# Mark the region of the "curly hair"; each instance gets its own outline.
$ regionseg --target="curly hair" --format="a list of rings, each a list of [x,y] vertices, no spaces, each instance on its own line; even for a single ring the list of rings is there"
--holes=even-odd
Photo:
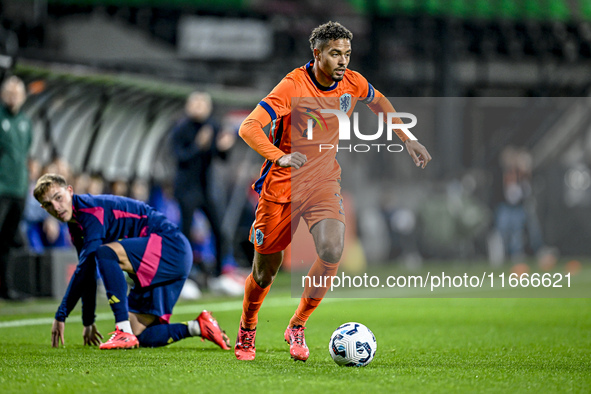
[[[62,187],[66,187],[67,183],[64,177],[58,174],[45,174],[39,178],[34,189],[33,193],[36,200],[40,202],[40,201],[43,196],[49,189],[52,185],[56,185]]]
[[[331,40],[345,39],[352,40],[353,36],[352,32],[339,23],[337,22],[330,21],[326,23],[315,28],[312,32],[309,38],[310,43],[312,51],[316,48],[322,50],[328,43]]]

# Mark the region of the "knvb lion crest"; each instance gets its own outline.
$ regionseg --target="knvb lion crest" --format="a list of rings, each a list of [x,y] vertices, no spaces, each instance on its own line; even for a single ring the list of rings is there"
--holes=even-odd
[[[263,232],[259,229],[256,229],[255,235],[256,243],[258,246],[262,245],[264,240],[264,236]]]
[[[341,96],[339,100],[340,104],[340,109],[341,111],[346,113],[347,112],[351,109],[351,95],[348,93],[346,93]]]

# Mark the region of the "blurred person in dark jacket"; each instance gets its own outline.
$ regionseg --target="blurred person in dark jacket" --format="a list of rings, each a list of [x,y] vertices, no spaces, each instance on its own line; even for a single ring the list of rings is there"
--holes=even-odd
[[[199,208],[208,219],[215,241],[216,264],[211,275],[216,278],[222,274],[222,260],[228,252],[228,242],[221,229],[221,222],[217,212],[216,202],[212,201],[210,193],[210,167],[214,158],[226,159],[227,153],[235,143],[235,135],[231,132],[221,131],[219,123],[212,117],[213,104],[209,94],[201,92],[193,92],[187,99],[185,106],[185,115],[174,127],[172,131],[172,146],[178,164],[174,190],[174,194],[179,203],[181,214],[181,228],[184,235],[191,240],[191,230],[194,211]]]
[[[26,90],[23,81],[14,75],[5,79],[1,86],[0,125],[0,265],[0,297],[7,299],[20,298],[9,286],[7,267],[9,255],[12,249],[21,245],[18,228],[24,210],[28,187],[28,178],[27,159],[32,140],[32,126],[29,117],[20,110],[26,99]]]

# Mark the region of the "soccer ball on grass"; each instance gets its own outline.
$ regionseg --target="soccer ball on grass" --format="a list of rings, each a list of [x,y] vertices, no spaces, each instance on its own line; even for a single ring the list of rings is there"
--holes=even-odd
[[[335,330],[330,338],[329,347],[329,352],[333,359],[338,365],[345,366],[355,366],[360,367],[368,365],[373,359],[377,350],[377,344],[374,334],[365,325],[354,322],[350,322],[342,325]]]

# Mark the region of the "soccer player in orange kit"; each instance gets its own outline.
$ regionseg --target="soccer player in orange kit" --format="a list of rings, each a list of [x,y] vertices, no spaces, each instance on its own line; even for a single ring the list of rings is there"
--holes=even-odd
[[[340,192],[340,167],[336,160],[336,149],[318,150],[319,143],[337,146],[339,139],[338,127],[334,127],[336,116],[325,116],[332,128],[323,117],[311,143],[306,133],[307,114],[318,114],[317,107],[339,109],[350,116],[357,101],[365,103],[374,113],[395,113],[390,102],[360,74],[347,68],[350,60],[352,33],[337,22],[329,22],[314,29],[310,37],[313,59],[309,63],[290,72],[259,104],[241,125],[239,133],[246,143],[266,159],[261,170],[261,177],[253,186],[260,196],[250,236],[255,248],[253,270],[246,280],[242,314],[234,353],[239,360],[253,360],[256,354],[255,341],[258,312],[282,263],[283,251],[289,244],[301,216],[305,220],[313,237],[318,255],[308,274],[310,278],[336,276],[344,245],[345,219]],[[313,287],[308,284],[305,288],[299,305],[284,334],[284,338],[290,345],[290,355],[295,360],[307,361],[309,354],[304,335],[305,323],[326,294],[327,287]],[[410,138],[400,129],[395,132],[404,143],[415,164],[424,168],[431,159],[427,149],[416,140]],[[271,124],[269,138],[264,134],[263,127]],[[404,123],[396,117],[394,123]]]

